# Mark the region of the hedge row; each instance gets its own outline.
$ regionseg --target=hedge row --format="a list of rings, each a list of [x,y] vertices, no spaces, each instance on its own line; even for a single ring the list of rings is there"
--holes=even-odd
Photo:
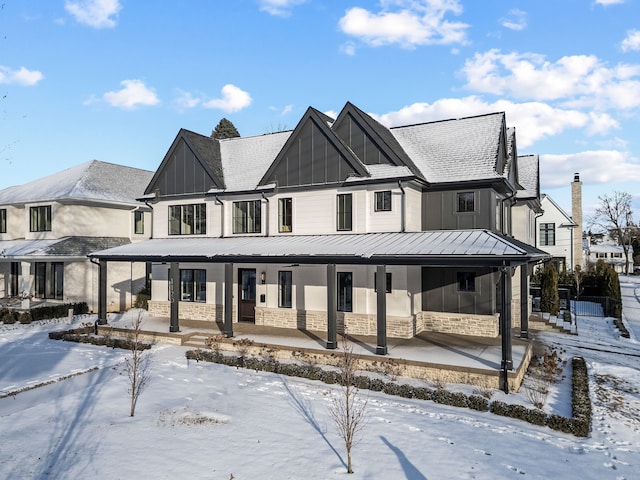
[[[124,338],[115,338],[100,336],[94,336],[89,334],[93,332],[93,327],[84,327],[65,331],[51,332],[48,334],[50,339],[68,341],[80,343],[87,343],[95,345],[105,346],[129,350],[133,350],[135,346],[135,342],[132,340]],[[151,348],[150,344],[138,342],[137,350],[146,350]]]
[[[74,315],[87,314],[89,311],[88,305],[84,302],[73,303],[50,306],[37,307],[33,308],[28,311],[21,311],[4,308],[0,309],[0,322],[7,324],[12,324],[18,322],[23,324],[27,324],[33,321],[55,318],[67,317],[69,309],[72,309]]]
[[[416,387],[405,384],[399,384],[365,376],[355,376],[353,383],[357,388],[378,391],[391,395],[433,401],[439,404],[468,408],[479,411],[489,411],[495,414],[525,421],[535,425],[547,426],[555,430],[583,437],[587,437],[591,429],[591,403],[589,398],[588,377],[586,363],[582,357],[575,357],[573,361],[573,369],[572,384],[573,388],[572,405],[573,418],[567,418],[556,414],[548,415],[539,409],[531,409],[521,405],[513,405],[498,401],[491,402],[479,395],[469,395],[459,392],[453,392],[439,388]],[[265,360],[253,357],[247,358],[225,355],[221,353],[199,350],[191,350],[186,352],[187,359],[217,363],[225,365],[245,368],[322,381],[329,384],[339,383],[339,375],[337,371],[307,365],[291,363],[282,363],[272,360]]]

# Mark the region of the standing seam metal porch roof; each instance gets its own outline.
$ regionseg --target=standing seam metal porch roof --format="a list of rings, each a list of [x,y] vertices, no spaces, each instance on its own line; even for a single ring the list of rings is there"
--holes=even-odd
[[[544,260],[550,257],[547,253],[512,238],[486,230],[440,230],[436,231],[353,234],[254,236],[214,238],[208,237],[189,237],[154,239],[92,253],[90,257],[113,261],[129,261],[243,263],[362,264],[382,264],[446,266],[459,265],[484,267],[501,265],[506,262],[516,265]]]

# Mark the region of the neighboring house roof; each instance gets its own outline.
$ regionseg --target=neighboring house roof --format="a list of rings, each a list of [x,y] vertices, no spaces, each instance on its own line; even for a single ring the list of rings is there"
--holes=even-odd
[[[548,259],[549,255],[541,250],[509,237],[486,230],[462,230],[353,234],[307,235],[294,236],[201,238],[183,238],[153,239],[115,248],[102,252],[94,252],[89,256],[114,261],[177,261],[186,262],[190,261],[226,263],[257,261],[265,263],[295,262],[299,263],[376,264],[414,264],[426,266],[447,266],[454,265],[477,266],[498,266],[506,262],[519,264]]]
[[[94,251],[117,247],[131,243],[130,239],[121,237],[89,237],[79,236],[77,237],[65,237],[58,239],[51,239],[29,240],[23,239],[0,241],[0,258],[52,257],[85,257],[90,253]]]
[[[518,199],[533,198],[539,198],[539,156],[537,155],[518,156],[518,182],[523,188],[523,190],[518,190],[516,196]]]
[[[541,194],[541,202],[542,204],[545,200],[551,204],[557,211],[559,213],[567,220],[557,227],[577,227],[577,225],[572,219],[550,196],[546,194]],[[544,219],[544,214],[542,218]]]
[[[76,200],[136,204],[135,199],[140,196],[153,176],[153,172],[149,171],[95,160],[92,160],[25,184],[20,186],[15,186],[0,190],[0,204],[21,204],[25,203],[66,200]]]
[[[391,132],[422,173],[425,179],[430,183],[441,183],[499,179],[504,173],[497,170],[499,155],[505,127],[505,114],[502,112],[472,117],[391,128]]]
[[[624,250],[622,246],[618,245],[606,244],[600,244],[596,245],[591,245],[588,250],[592,253],[620,253],[624,254]]]

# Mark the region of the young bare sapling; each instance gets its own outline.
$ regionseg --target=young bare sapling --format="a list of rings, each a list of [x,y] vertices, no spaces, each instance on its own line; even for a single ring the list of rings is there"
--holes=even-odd
[[[335,424],[339,435],[344,442],[347,454],[347,473],[353,473],[351,454],[352,448],[359,441],[359,434],[366,424],[366,416],[367,398],[360,398],[359,390],[355,385],[355,374],[357,370],[358,358],[353,352],[353,346],[345,335],[342,340],[342,350],[339,356],[337,365],[340,388],[338,395],[333,397],[328,412]]]
[[[133,417],[138,399],[142,392],[147,386],[150,376],[151,357],[149,352],[145,352],[147,346],[141,342],[143,320],[141,310],[134,321],[132,327],[129,337],[131,344],[131,354],[124,360],[129,381],[129,387],[128,391],[131,400],[130,409],[130,416]]]

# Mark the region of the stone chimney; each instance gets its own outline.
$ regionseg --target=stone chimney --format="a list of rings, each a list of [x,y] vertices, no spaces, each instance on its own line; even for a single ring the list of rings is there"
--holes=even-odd
[[[573,230],[573,265],[571,265],[571,270],[575,269],[575,265],[579,265],[584,272],[584,260],[582,236],[583,229],[582,208],[582,183],[580,180],[579,172],[574,174],[574,179],[571,185],[572,201],[572,220],[577,225]]]

